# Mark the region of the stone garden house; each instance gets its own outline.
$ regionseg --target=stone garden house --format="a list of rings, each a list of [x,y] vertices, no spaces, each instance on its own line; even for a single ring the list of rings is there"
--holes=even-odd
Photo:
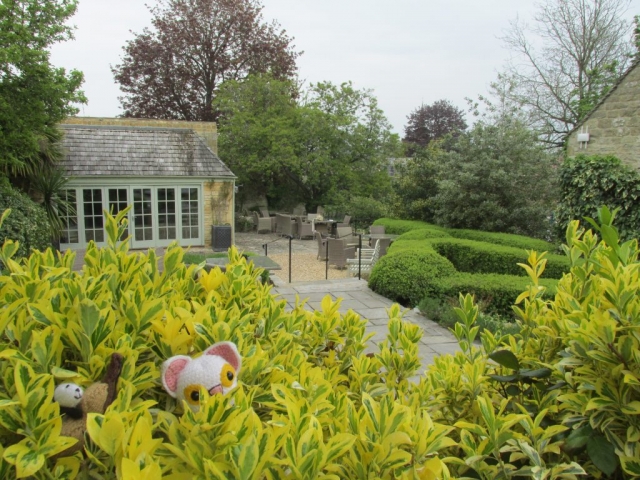
[[[567,156],[574,156],[582,153],[588,155],[613,155],[619,158],[624,163],[640,170],[640,59],[633,64],[610,91],[594,109],[569,135],[567,141]]]
[[[118,212],[128,206],[132,207],[128,215],[132,248],[163,247],[176,240],[183,246],[212,246],[212,226],[219,226],[218,234],[224,227],[229,245],[233,237],[233,218],[235,195],[235,176],[217,156],[217,135],[215,123],[205,122],[164,121],[118,118],[92,118],[72,117],[61,126],[64,133],[63,147],[65,155],[61,165],[70,177],[67,199],[75,206],[75,212],[65,212],[65,227],[61,243],[61,248],[82,249],[92,240],[102,246],[106,240],[103,211]]]

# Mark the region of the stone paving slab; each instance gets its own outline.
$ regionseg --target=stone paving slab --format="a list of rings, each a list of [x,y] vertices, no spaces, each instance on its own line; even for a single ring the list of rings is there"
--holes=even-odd
[[[308,299],[304,308],[309,311],[316,309],[321,309],[321,301],[326,295],[330,295],[332,299],[343,298],[339,311],[344,314],[347,310],[352,310],[368,321],[365,332],[373,334],[366,352],[378,352],[377,344],[386,338],[387,333],[388,315],[387,310],[393,305],[392,301],[370,290],[365,280],[352,279],[326,280],[314,282],[305,282],[286,284],[277,282],[271,291],[287,302],[287,311],[291,310],[295,304],[295,298],[297,293],[301,301]],[[428,365],[432,364],[437,355],[454,353],[460,349],[455,338],[449,330],[426,318],[415,311],[404,309],[404,320],[410,321],[422,327],[424,334],[418,346],[422,367],[419,371],[421,375]]]

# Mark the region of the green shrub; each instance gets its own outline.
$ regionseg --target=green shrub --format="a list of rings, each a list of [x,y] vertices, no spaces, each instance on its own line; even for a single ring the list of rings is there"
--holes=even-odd
[[[405,306],[415,306],[423,297],[429,293],[433,281],[440,277],[455,274],[455,269],[451,262],[437,253],[423,242],[407,241],[395,246],[376,263],[371,273],[368,284],[372,290]],[[411,245],[414,243],[421,243],[421,245]],[[403,244],[408,245],[407,248],[403,248]]]
[[[29,255],[32,249],[43,250],[51,246],[51,228],[45,211],[25,194],[16,190],[5,184],[0,184],[0,214],[10,208],[12,213],[5,219],[2,230],[0,230],[0,247],[7,238],[19,242],[19,248],[15,257],[25,257]]]
[[[444,228],[424,222],[415,220],[402,220],[387,218],[379,218],[373,222],[373,225],[385,226],[385,233],[392,234],[403,234],[409,231],[424,228],[446,231]]]
[[[447,229],[448,234],[455,238],[465,239],[479,241],[494,244],[507,246],[529,250],[535,250],[539,252],[546,251],[552,252],[557,249],[556,245],[546,241],[525,236],[505,233],[489,232],[476,230],[458,229]]]
[[[329,205],[325,206],[325,217],[330,218],[337,219],[341,221],[344,215],[351,215],[351,225],[358,229],[365,229],[378,218],[387,214],[387,208],[385,204],[379,200],[372,197],[354,196],[337,205]]]
[[[525,250],[517,248],[485,243],[469,240],[448,238],[436,239],[428,240],[436,252],[445,257],[461,272],[478,273],[492,273],[521,276],[527,273],[517,264],[526,262],[527,254]],[[547,254],[547,266],[545,272],[545,278],[561,278],[569,269],[569,262],[567,258],[561,255]]]
[[[445,238],[450,237],[449,233],[439,229],[425,228],[421,228],[417,230],[412,230],[405,233],[400,236],[396,241],[413,240],[421,240],[435,238]]]
[[[560,170],[560,201],[556,212],[557,222],[557,234],[561,238],[570,220],[581,220],[585,217],[595,218],[599,208],[605,205],[612,209],[616,208],[620,209],[616,216],[616,225],[623,239],[637,238],[640,234],[640,173],[635,169],[625,165],[617,158],[612,156],[594,156],[578,155],[574,158],[570,158],[565,161]]]
[[[432,284],[432,296],[444,300],[456,300],[460,294],[472,294],[483,307],[484,312],[513,318],[514,313],[511,307],[515,302],[520,293],[524,291],[531,282],[528,277],[510,275],[490,274],[476,274],[460,272],[451,276],[435,279]],[[555,293],[557,283],[556,279],[543,279],[540,284],[546,287],[544,299],[551,299]]]
[[[453,329],[460,319],[455,310],[456,302],[451,299],[444,300],[440,298],[426,297],[420,301],[418,308],[427,318],[436,322],[443,326]],[[492,333],[498,335],[514,335],[520,332],[521,329],[519,323],[514,323],[512,317],[505,317],[495,314],[488,314],[484,312],[479,312],[477,317],[476,324],[480,329],[480,331],[487,330]]]

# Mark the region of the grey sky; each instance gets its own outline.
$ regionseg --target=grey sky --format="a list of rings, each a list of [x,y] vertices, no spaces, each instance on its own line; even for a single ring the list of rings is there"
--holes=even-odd
[[[509,55],[498,38],[517,15],[526,20],[531,18],[535,9],[533,0],[402,0],[394,2],[375,0],[263,0],[265,19],[276,19],[294,40],[296,49],[305,51],[298,61],[300,78],[309,82],[327,80],[338,84],[351,79],[355,87],[372,89],[395,131],[402,134],[407,115],[422,103],[445,99],[466,110],[464,98],[486,93],[488,86]],[[120,94],[109,67],[118,63],[124,43],[150,23],[150,15],[144,3],[155,4],[155,0],[80,0],[78,12],[71,20],[77,27],[75,40],[53,47],[52,62],[57,66],[80,69],[85,75],[84,90],[90,103],[81,107],[80,116],[116,116],[122,112],[117,98]],[[640,0],[632,0],[627,18],[640,13]]]

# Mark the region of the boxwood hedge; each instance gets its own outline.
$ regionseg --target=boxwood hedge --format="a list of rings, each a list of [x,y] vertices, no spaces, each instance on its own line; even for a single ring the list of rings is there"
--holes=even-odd
[[[450,234],[442,230],[429,228],[421,228],[417,230],[412,230],[401,235],[396,241],[413,240],[422,240],[434,238],[449,238]]]
[[[389,250],[389,252],[379,260],[373,270],[369,279],[369,285],[371,289],[388,298],[407,306],[414,306],[429,292],[434,279],[452,275],[456,273],[455,268],[451,262],[437,253],[425,242],[407,241]]]
[[[458,299],[460,293],[465,294],[469,293],[474,295],[477,302],[483,305],[485,312],[509,317],[513,316],[512,306],[520,293],[526,290],[531,281],[528,277],[494,274],[475,274],[460,272],[447,277],[434,279],[430,286],[431,296],[443,300]],[[556,292],[557,279],[541,279],[540,284],[546,288],[543,298],[552,299]]]
[[[556,245],[546,241],[525,236],[505,233],[478,231],[480,230],[458,229],[447,229],[447,231],[452,237],[478,241],[518,248],[529,250],[534,250],[539,252],[546,251],[552,252],[557,249]]]
[[[528,255],[524,249],[504,246],[469,240],[450,238],[435,238],[428,241],[437,253],[447,258],[459,272],[478,273],[491,273],[522,276],[527,274],[517,263],[526,263]],[[569,260],[564,256],[553,254],[547,254],[547,264],[544,274],[545,278],[561,278],[563,274],[569,271]]]
[[[446,231],[443,227],[427,223],[427,222],[412,220],[403,220],[387,218],[379,218],[373,222],[373,225],[381,226],[385,226],[385,232],[391,234],[403,234],[409,231],[426,228],[433,230],[437,230]]]

